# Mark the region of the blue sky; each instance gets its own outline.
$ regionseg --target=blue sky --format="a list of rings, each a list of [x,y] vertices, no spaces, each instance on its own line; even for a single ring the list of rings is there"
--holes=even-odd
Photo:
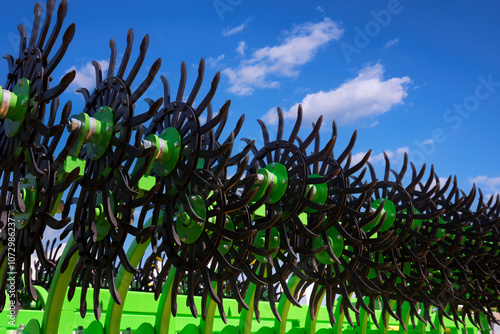
[[[202,56],[206,61],[205,81],[199,95],[209,90],[211,80],[217,71],[221,71],[221,82],[213,104],[216,110],[228,99],[232,100],[229,125],[234,126],[241,113],[247,114],[241,135],[262,142],[256,118],[264,119],[274,133],[277,105],[284,110],[289,128],[293,125],[298,103],[304,106],[303,137],[311,129],[311,125],[321,113],[325,119],[321,136],[329,138],[332,120],[336,119],[339,132],[336,152],[342,151],[354,130],[358,128],[358,139],[353,151],[355,159],[372,148],[374,165],[380,170],[383,166],[382,152],[387,151],[395,167],[401,164],[403,152],[407,152],[416,165],[434,164],[439,177],[458,176],[460,188],[469,191],[474,181],[488,194],[500,192],[500,130],[500,84],[498,3],[493,1],[474,2],[468,1],[438,2],[410,0],[392,1],[252,1],[248,0],[136,1],[85,1],[71,0],[64,27],[75,21],[76,34],[54,77],[58,79],[73,67],[79,72],[71,91],[61,95],[62,102],[72,99],[74,115],[82,110],[82,98],[73,91],[82,85],[91,88],[94,79],[90,61],[99,60],[104,68],[109,57],[109,38],[115,38],[119,55],[125,50],[127,29],[135,30],[134,58],[144,34],[150,34],[150,47],[137,83],[144,78],[147,70],[159,56],[163,59],[160,73],[166,76],[175,92],[178,84],[181,61],[186,61],[189,71],[187,87],[192,87],[197,73],[196,67]],[[17,23],[26,23],[29,34],[35,1],[25,0],[9,4],[9,11],[0,12],[3,32],[0,36],[0,54],[13,54],[17,47]],[[163,95],[159,76],[146,95],[155,100]],[[136,112],[144,112],[147,104],[138,101]],[[7,66],[0,66],[0,76],[6,78]],[[243,148],[244,144],[236,143],[236,150]]]

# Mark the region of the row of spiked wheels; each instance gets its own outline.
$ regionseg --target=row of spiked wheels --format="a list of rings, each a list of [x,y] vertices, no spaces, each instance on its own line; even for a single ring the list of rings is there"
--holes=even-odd
[[[134,85],[148,48],[148,35],[142,41],[136,61],[129,69],[134,37],[132,29],[127,36],[127,44],[119,65],[115,41],[110,42],[111,54],[106,74],[94,61],[96,84],[94,91],[79,90],[85,101],[84,109],[74,112],[70,101],[60,108],[59,98],[75,77],[74,70],[53,85],[51,75],[62,59],[75,33],[74,23],[65,30],[59,48],[54,52],[67,10],[66,0],[58,6],[56,23],[50,27],[56,0],[47,0],[45,20],[41,26],[42,6],[37,3],[30,37],[21,24],[19,55],[6,57],[8,65],[7,83],[0,91],[0,196],[1,278],[0,307],[19,309],[23,298],[35,300],[33,254],[49,279],[49,296],[41,331],[56,333],[62,298],[73,298],[76,287],[81,287],[81,315],[86,315],[86,291],[92,286],[95,318],[100,319],[99,289],[108,289],[115,303],[105,332],[117,332],[124,301],[132,282],[164,301],[163,313],[176,314],[178,292],[184,291],[193,316],[198,316],[194,295],[202,295],[201,315],[204,320],[217,305],[221,318],[225,319],[223,299],[236,298],[243,313],[252,310],[259,321],[259,301],[264,292],[276,319],[281,317],[276,304],[280,299],[295,305],[307,294],[311,320],[315,318],[320,305],[325,302],[332,324],[336,322],[334,308],[336,301],[352,326],[365,313],[378,325],[374,310],[380,305],[382,312],[406,324],[408,318],[431,324],[434,309],[440,320],[451,318],[458,327],[467,318],[479,327],[481,315],[494,322],[493,312],[499,307],[499,197],[490,197],[486,203],[480,190],[474,187],[468,194],[458,188],[456,177],[442,183],[431,167],[418,169],[405,157],[400,170],[393,170],[386,156],[384,175],[377,177],[367,155],[353,163],[351,154],[356,138],[356,132],[345,149],[334,149],[337,136],[335,123],[325,132],[321,117],[303,138],[301,106],[291,132],[286,134],[283,113],[277,109],[279,122],[276,134],[271,137],[265,124],[261,122],[263,145],[244,138],[245,146],[239,153],[233,149],[245,118],[241,116],[233,130],[227,123],[230,100],[214,113],[211,104],[221,76],[217,72],[208,91],[202,98],[198,97],[204,76],[204,60],[199,65],[197,78],[191,90],[187,90],[187,66],[182,63],[180,84],[175,94],[163,76],[164,96],[139,102],[160,69],[160,58],[152,65],[143,81]],[[42,238],[47,229],[60,230],[62,239],[68,237],[62,256],[48,256]],[[320,131],[331,134],[326,143],[320,143]],[[155,329],[160,334],[167,325],[159,323]],[[125,250],[127,238],[134,240]]]

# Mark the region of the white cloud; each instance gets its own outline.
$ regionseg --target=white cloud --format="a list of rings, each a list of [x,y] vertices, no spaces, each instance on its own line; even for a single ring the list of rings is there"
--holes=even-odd
[[[227,37],[238,33],[244,30],[248,25],[251,19],[252,18],[248,18],[247,20],[238,26],[231,28],[227,27],[223,29],[222,34],[225,37]]]
[[[321,12],[322,12],[323,14],[324,10],[321,6],[317,6],[316,9]]]
[[[289,110],[284,112],[285,118],[292,119],[296,118],[296,113],[299,103],[303,106],[304,113],[303,118],[309,121],[315,121],[319,116],[323,115],[325,121],[330,121],[335,119],[338,124],[342,125],[354,122],[359,119],[373,118],[389,111],[395,106],[402,104],[404,99],[407,95],[408,86],[411,80],[408,76],[390,78],[386,80],[383,79],[384,70],[383,66],[378,63],[372,66],[367,66],[360,71],[357,77],[346,81],[338,87],[329,91],[321,91],[306,95],[302,101],[292,106]],[[272,124],[277,124],[277,114],[272,110],[265,114],[263,120]]]
[[[469,182],[472,184],[476,184],[477,186],[483,190],[486,190],[487,194],[486,193],[487,197],[492,196],[490,195],[500,194],[500,176],[498,177],[493,177],[491,178],[483,175],[479,175],[473,178],[469,178]]]
[[[394,38],[396,39],[390,40],[384,45],[384,49],[386,49],[398,44],[399,42],[399,38]]]
[[[87,88],[90,92],[95,88],[96,78],[95,73],[95,69],[92,63],[93,62],[89,62],[77,69],[75,66],[73,66],[65,72],[67,73],[73,70],[76,70],[76,74],[75,78],[69,87],[71,91],[75,92],[78,88]],[[109,62],[106,60],[101,60],[97,62],[100,63],[101,68],[103,72],[103,77],[105,76],[109,65]]]
[[[409,147],[401,147],[394,150],[386,150],[385,153],[389,159],[391,164],[397,164],[402,163],[404,154],[409,152]],[[374,154],[373,151],[368,161],[373,164],[381,163],[385,163],[384,152],[378,154]],[[367,152],[358,152],[360,153],[353,154],[351,158],[351,165],[354,165],[361,161],[364,156],[365,156]]]
[[[287,36],[281,44],[269,47],[263,47],[253,52],[252,56],[248,59],[242,60],[238,67],[232,68],[227,68],[222,72],[229,78],[231,86],[227,91],[239,95],[248,95],[252,94],[255,88],[272,88],[280,85],[276,78],[283,77],[288,78],[297,76],[299,73],[299,66],[306,64],[314,57],[318,50],[332,40],[337,40],[341,37],[343,30],[339,28],[337,24],[327,17],[322,22],[316,23],[309,22],[297,26],[291,31],[287,33]]]
[[[211,57],[206,60],[206,62],[210,69],[211,68],[216,68],[219,62],[225,58],[225,57],[224,53],[216,58]]]
[[[242,56],[246,55],[245,54],[245,51],[247,47],[245,42],[244,41],[240,41],[237,48],[236,49],[237,52]]]

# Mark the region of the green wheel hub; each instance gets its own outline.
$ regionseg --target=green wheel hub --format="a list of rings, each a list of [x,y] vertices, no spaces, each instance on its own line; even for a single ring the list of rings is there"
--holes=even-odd
[[[71,132],[78,128],[80,129],[80,135],[77,143],[70,154],[77,158],[84,144],[87,155],[91,160],[96,160],[102,157],[108,148],[113,134],[114,126],[114,118],[113,111],[110,107],[104,106],[97,110],[93,117],[90,116],[86,113],[79,114],[76,118],[72,118],[68,121],[67,128]]]
[[[369,232],[372,229],[379,224],[380,220],[385,212],[386,216],[379,231],[380,232],[384,232],[388,230],[394,223],[396,219],[396,210],[395,206],[393,202],[387,199],[377,199],[371,203],[371,208],[373,211],[377,210],[383,200],[385,203],[383,209],[374,221],[366,225],[362,228],[365,232]]]
[[[37,192],[38,190],[37,181],[34,175],[29,174],[21,180],[20,187],[21,196],[25,205],[25,209],[23,213],[16,208],[10,212],[11,216],[15,221],[16,228],[20,229],[24,229],[27,225],[33,214],[36,204]]]
[[[338,230],[332,227],[327,230],[328,242],[335,256],[338,258],[342,255],[344,248],[344,241]],[[335,261],[330,255],[327,250],[323,250],[315,255],[316,259],[321,263],[326,265],[335,263]],[[314,248],[317,249],[327,246],[321,236],[314,239]]]
[[[5,134],[9,137],[14,137],[19,131],[24,122],[25,116],[28,110],[30,98],[30,81],[22,77],[11,92],[0,87],[0,119],[4,119]]]
[[[218,248],[219,252],[223,255],[226,255],[229,251],[232,246],[233,242],[233,240],[231,239],[223,238]],[[227,216],[226,221],[225,228],[229,230],[234,231],[234,224],[231,218],[232,217]]]
[[[158,136],[152,134],[145,138],[154,143],[157,149],[155,153],[155,161],[153,165],[153,169],[156,175],[163,177],[169,175],[175,168],[180,156],[181,148],[181,136],[177,129],[170,127],[165,130],[165,132]]]
[[[280,239],[280,235],[278,230],[275,226],[270,229],[269,249],[279,248],[281,243]],[[267,249],[265,245],[266,243],[266,230],[262,230],[257,233],[254,242],[254,246],[263,249]],[[254,253],[255,258],[262,263],[268,263],[268,257],[259,255]],[[278,250],[271,254],[271,258],[275,258],[278,252]]]
[[[325,204],[328,197],[328,187],[327,183],[321,183],[319,184],[309,184],[306,193],[308,193],[312,190],[312,196],[310,200],[318,204],[323,205]],[[308,213],[313,213],[318,211],[309,207],[306,207],[304,211]],[[316,174],[312,174],[308,176],[310,177],[308,178],[319,178],[323,176]]]
[[[259,177],[255,184],[260,188],[254,197],[254,201],[260,199],[265,193],[268,187],[272,184],[272,189],[270,194],[266,202],[268,204],[274,204],[280,200],[284,195],[288,187],[288,173],[287,168],[282,164],[277,162],[268,165],[258,170]]]
[[[105,214],[104,202],[102,192],[97,195],[96,199],[95,218],[95,223],[97,234],[96,240],[99,241],[103,240],[108,234],[112,226],[108,221]],[[115,202],[114,197],[111,192],[109,195],[111,204],[111,209],[114,213],[115,209]]]
[[[179,213],[175,216],[177,217],[175,225],[177,234],[182,242],[186,244],[191,244],[198,240],[204,230],[207,217],[207,209],[204,201],[202,197],[198,195],[191,195],[188,199],[193,210],[197,215],[203,219],[203,221],[197,221],[189,216],[182,206],[181,207]]]

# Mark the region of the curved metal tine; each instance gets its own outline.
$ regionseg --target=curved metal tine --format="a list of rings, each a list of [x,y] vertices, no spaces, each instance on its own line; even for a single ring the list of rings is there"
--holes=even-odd
[[[41,241],[42,240],[39,239],[35,240],[35,247],[36,253],[39,259],[38,260],[41,265],[46,268],[53,268],[55,267],[55,263],[47,257],[47,254],[46,254]]]
[[[47,0],[46,5],[46,12],[44,22],[38,38],[37,45],[38,48],[42,48],[43,43],[44,44],[47,33],[50,26],[50,24],[54,8],[55,8],[55,0]]]
[[[160,68],[161,64],[161,58],[158,58],[153,64],[149,71],[147,76],[139,86],[132,94],[130,98],[131,103],[135,103],[146,91],[149,87],[153,81]]]
[[[368,161],[371,155],[372,151],[371,149],[370,149],[357,164],[352,167],[349,168],[345,173],[346,176],[348,176],[352,175],[358,171],[365,166],[365,165]],[[352,159],[352,155],[353,154],[349,153],[348,160]]]
[[[314,174],[318,174],[320,173],[319,160],[315,161],[312,167],[312,173]],[[320,136],[319,132],[316,138],[315,137],[315,142],[314,151],[315,153],[320,151]],[[328,152],[328,156],[331,156],[333,152],[333,145],[332,147],[332,151],[330,152]],[[327,164],[324,162],[323,162],[322,166]],[[326,170],[326,166],[325,165],[325,170]],[[320,175],[323,175],[324,171],[323,173]],[[314,123],[313,126],[314,128]]]
[[[36,3],[34,9],[34,19],[31,34],[29,45],[31,46],[35,46],[36,38],[37,40],[37,35],[39,30],[39,26],[42,13],[42,7],[40,3]]]
[[[297,138],[297,135],[300,129],[302,121],[303,113],[302,105],[300,104],[299,104],[297,112],[297,116],[296,121],[291,133],[288,141],[291,143],[294,143]]]
[[[259,119],[257,121],[261,128],[264,142],[264,145],[268,147],[268,146],[270,142],[269,133],[267,127],[264,122]],[[268,149],[266,153],[266,162],[267,164],[271,164],[273,161],[271,150]]]
[[[53,99],[63,93],[76,76],[76,71],[73,70],[65,74],[61,80],[59,84],[45,91],[41,94],[40,101],[47,101]]]
[[[418,184],[420,184],[421,181],[425,173],[426,169],[426,164],[424,163],[418,175],[415,177],[412,176],[412,180],[410,184],[406,187],[406,189],[408,192],[412,192]]]
[[[192,106],[201,86],[204,76],[205,62],[204,58],[201,58],[198,68],[198,75],[196,81],[192,90],[188,98],[186,103],[191,106]]]
[[[99,62],[95,61],[92,61],[92,65],[94,66],[95,71],[95,75],[96,87],[98,86],[101,81],[102,83],[102,69]],[[100,93],[99,96],[97,107],[105,106],[104,105],[103,97]]]
[[[352,135],[348,145],[336,160],[339,164],[340,165],[350,154],[355,144],[357,136],[357,130],[355,130]]]
[[[209,91],[205,97],[195,110],[195,114],[199,117],[202,113],[207,107],[210,103],[215,94],[216,91],[220,80],[220,72],[217,72],[212,81],[210,90]]]
[[[313,130],[309,135],[303,142],[300,146],[299,148],[301,152],[305,152],[305,151],[318,134],[322,124],[323,118],[323,116],[320,116],[317,121],[314,127],[313,126]]]
[[[161,75],[160,74],[160,78],[163,85],[164,90],[163,99],[164,107],[171,102],[170,87],[169,81],[167,80],[165,76]],[[168,119],[167,117],[168,121],[167,127],[170,126],[169,117]]]
[[[139,55],[130,72],[128,76],[125,81],[127,87],[131,87],[131,86],[137,75],[142,65],[145,58],[146,54],[149,44],[149,36],[150,35],[146,34],[143,39],[141,43],[139,51]],[[158,68],[156,69],[159,69],[159,65],[155,63],[158,61],[154,62]],[[141,87],[137,88],[140,92]],[[140,95],[135,97],[137,98],[141,96]],[[134,102],[136,101],[134,100],[130,99]],[[153,67],[155,66],[154,64]]]
[[[186,85],[187,77],[187,66],[185,62],[183,61],[182,60],[181,67],[181,75],[179,83],[178,91],[177,92],[176,101],[182,101],[183,99],[185,89]]]
[[[313,165],[318,162],[330,153],[333,148],[334,142],[331,138],[322,150],[315,150],[315,152],[305,158],[305,162],[307,166],[309,166]],[[318,135],[319,137],[319,132]]]
[[[13,193],[12,193],[15,205],[18,210],[24,213],[26,209],[25,204],[22,198],[21,192],[19,189],[21,175],[20,174],[20,168],[14,168],[13,171]]]
[[[280,107],[277,108],[278,118],[278,126],[276,139],[277,141],[281,141],[283,137],[284,122],[284,118],[283,113]],[[281,149],[277,149],[276,148],[275,153],[274,161],[280,161]]]
[[[20,58],[22,59],[24,54],[24,50],[26,49],[27,39],[27,34],[25,26],[21,24],[18,24],[17,28],[20,35],[19,57]],[[23,69],[22,75],[23,77],[27,75],[26,74]]]
[[[228,114],[226,114],[221,121],[218,126],[216,132],[215,130],[214,139],[217,141],[219,141],[220,136],[226,124],[228,118]],[[209,104],[209,108],[211,108],[211,104]],[[244,118],[244,115],[241,116]],[[235,136],[236,138],[236,133]]]
[[[195,285],[194,278],[194,274],[192,271],[188,271],[190,272],[187,272],[187,283],[188,287],[187,296],[187,304],[188,304],[192,314],[194,318],[198,318],[198,312],[195,304],[194,297],[194,290],[196,283]]]
[[[228,113],[231,101],[229,100],[224,103],[224,104],[219,111],[219,113],[213,118],[209,120],[207,117],[207,122],[202,126],[199,129],[198,133],[202,135],[206,133],[210,130],[214,129],[217,125],[225,116]]]
[[[236,164],[239,164],[240,161],[246,157],[250,150],[254,149],[255,147],[255,140],[250,141],[250,140],[246,139],[249,141],[245,141],[247,144],[243,150],[234,156],[229,159],[227,166],[232,166]]]
[[[132,128],[136,128],[137,126],[145,123],[155,115],[160,107],[163,101],[163,98],[159,98],[159,99],[153,102],[150,106],[149,110],[145,113],[135,116],[132,117],[129,122],[129,126]]]
[[[62,59],[67,50],[67,49],[73,38],[75,33],[75,25],[73,22],[66,30],[63,36],[63,39],[61,45],[56,53],[50,60],[46,68],[45,69],[45,76],[49,76],[60,62]]]
[[[123,78],[124,76],[125,71],[129,61],[133,45],[134,39],[134,33],[133,29],[129,29],[127,33],[127,45],[120,64],[118,71],[116,75],[119,78]]]
[[[276,307],[276,298],[275,294],[274,287],[275,286],[271,285],[268,290],[269,304],[273,314],[277,320],[281,322],[281,317]],[[283,289],[287,289],[288,287],[288,285],[286,283],[284,286],[283,284]]]
[[[52,48],[55,42],[60,31],[65,17],[67,12],[67,0],[62,0],[58,8],[56,22],[51,34],[47,42],[47,43],[43,49],[45,55],[49,55]]]

